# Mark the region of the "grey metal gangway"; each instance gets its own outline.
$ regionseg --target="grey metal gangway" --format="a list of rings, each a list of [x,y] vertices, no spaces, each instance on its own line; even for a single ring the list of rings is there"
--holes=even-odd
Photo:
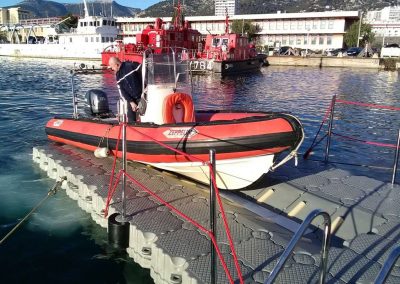
[[[392,250],[381,269],[374,283],[377,284],[383,284],[393,268],[397,260],[400,256],[400,246]]]
[[[321,284],[325,282],[326,271],[328,259],[329,246],[330,242],[331,234],[331,220],[330,215],[326,212],[319,209],[315,209],[309,213],[298,229],[285,250],[282,254],[267,280],[266,280],[264,284],[272,284],[274,281],[298,242],[304,234],[306,230],[310,225],[313,220],[320,215],[322,215],[324,219],[324,231],[322,247],[321,254],[321,269],[320,273],[319,282]]]

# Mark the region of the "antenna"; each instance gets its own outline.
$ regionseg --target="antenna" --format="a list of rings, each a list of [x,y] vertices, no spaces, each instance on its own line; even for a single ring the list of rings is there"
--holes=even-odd
[[[83,0],[84,6],[84,17],[89,17],[89,15],[86,1],[84,0]]]

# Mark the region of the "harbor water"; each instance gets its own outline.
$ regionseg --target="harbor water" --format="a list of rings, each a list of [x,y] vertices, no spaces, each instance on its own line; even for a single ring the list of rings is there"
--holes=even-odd
[[[15,226],[47,193],[54,183],[31,160],[32,147],[49,144],[44,132],[44,126],[48,119],[57,115],[70,115],[72,111],[71,81],[70,72],[74,62],[68,61],[0,58],[0,136],[0,239]],[[141,268],[124,254],[115,250],[108,245],[106,231],[93,222],[88,214],[84,212],[61,190],[47,201],[25,224],[0,246],[1,283],[152,283],[149,271]],[[400,107],[400,84],[397,72],[391,72],[361,69],[333,68],[279,67],[270,66],[262,69],[259,73],[223,78],[209,75],[193,77],[193,90],[196,109],[235,109],[240,110],[289,112],[299,117],[303,123],[307,137],[300,151],[305,152],[311,143],[330,104],[333,95],[342,100]],[[341,104],[335,106],[334,136],[332,140],[330,161],[375,166],[371,168],[363,168],[365,173],[386,182],[390,181],[394,154],[393,147],[382,147],[360,142],[365,141],[391,145],[395,144],[400,123],[400,111]],[[108,93],[112,109],[116,110],[117,93],[113,73],[76,76],[77,89],[82,99],[87,90],[95,88],[102,89]],[[325,140],[313,150],[312,159],[324,159]],[[343,138],[352,136],[352,140]]]

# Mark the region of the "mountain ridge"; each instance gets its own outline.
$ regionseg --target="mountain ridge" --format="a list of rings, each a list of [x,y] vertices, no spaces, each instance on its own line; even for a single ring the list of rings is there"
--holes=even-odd
[[[239,0],[238,14],[264,14],[277,13],[277,11],[293,13],[296,12],[307,12],[333,10],[341,10],[345,11],[352,10],[369,10],[380,9],[387,6],[399,4],[397,0],[352,0],[348,1],[342,0],[272,0],[268,1],[258,0]],[[137,8],[123,6],[114,1],[106,3],[103,1],[96,1],[88,2],[89,15],[111,15],[111,11],[114,16],[129,17],[165,17],[172,16],[174,12],[173,4],[176,4],[178,0],[165,0],[157,3],[144,10]],[[44,0],[25,0],[15,5],[6,7],[19,7],[30,12],[33,17],[50,17],[63,16],[69,13],[77,15],[83,16],[83,2],[75,4],[57,2]],[[190,1],[182,1],[184,14],[187,16],[207,16],[214,15],[214,0],[192,0]]]

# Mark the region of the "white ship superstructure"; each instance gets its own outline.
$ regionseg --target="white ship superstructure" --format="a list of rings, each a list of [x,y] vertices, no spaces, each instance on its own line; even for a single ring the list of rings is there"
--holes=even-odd
[[[0,44],[0,56],[36,57],[50,58],[81,59],[96,59],[101,60],[101,52],[109,45],[116,40],[118,33],[118,29],[116,23],[115,18],[102,16],[90,16],[87,7],[85,0],[84,0],[85,16],[78,20],[78,25],[76,29],[72,29],[70,32],[57,34],[56,40],[46,40],[42,43],[31,44],[27,43],[17,44]]]

